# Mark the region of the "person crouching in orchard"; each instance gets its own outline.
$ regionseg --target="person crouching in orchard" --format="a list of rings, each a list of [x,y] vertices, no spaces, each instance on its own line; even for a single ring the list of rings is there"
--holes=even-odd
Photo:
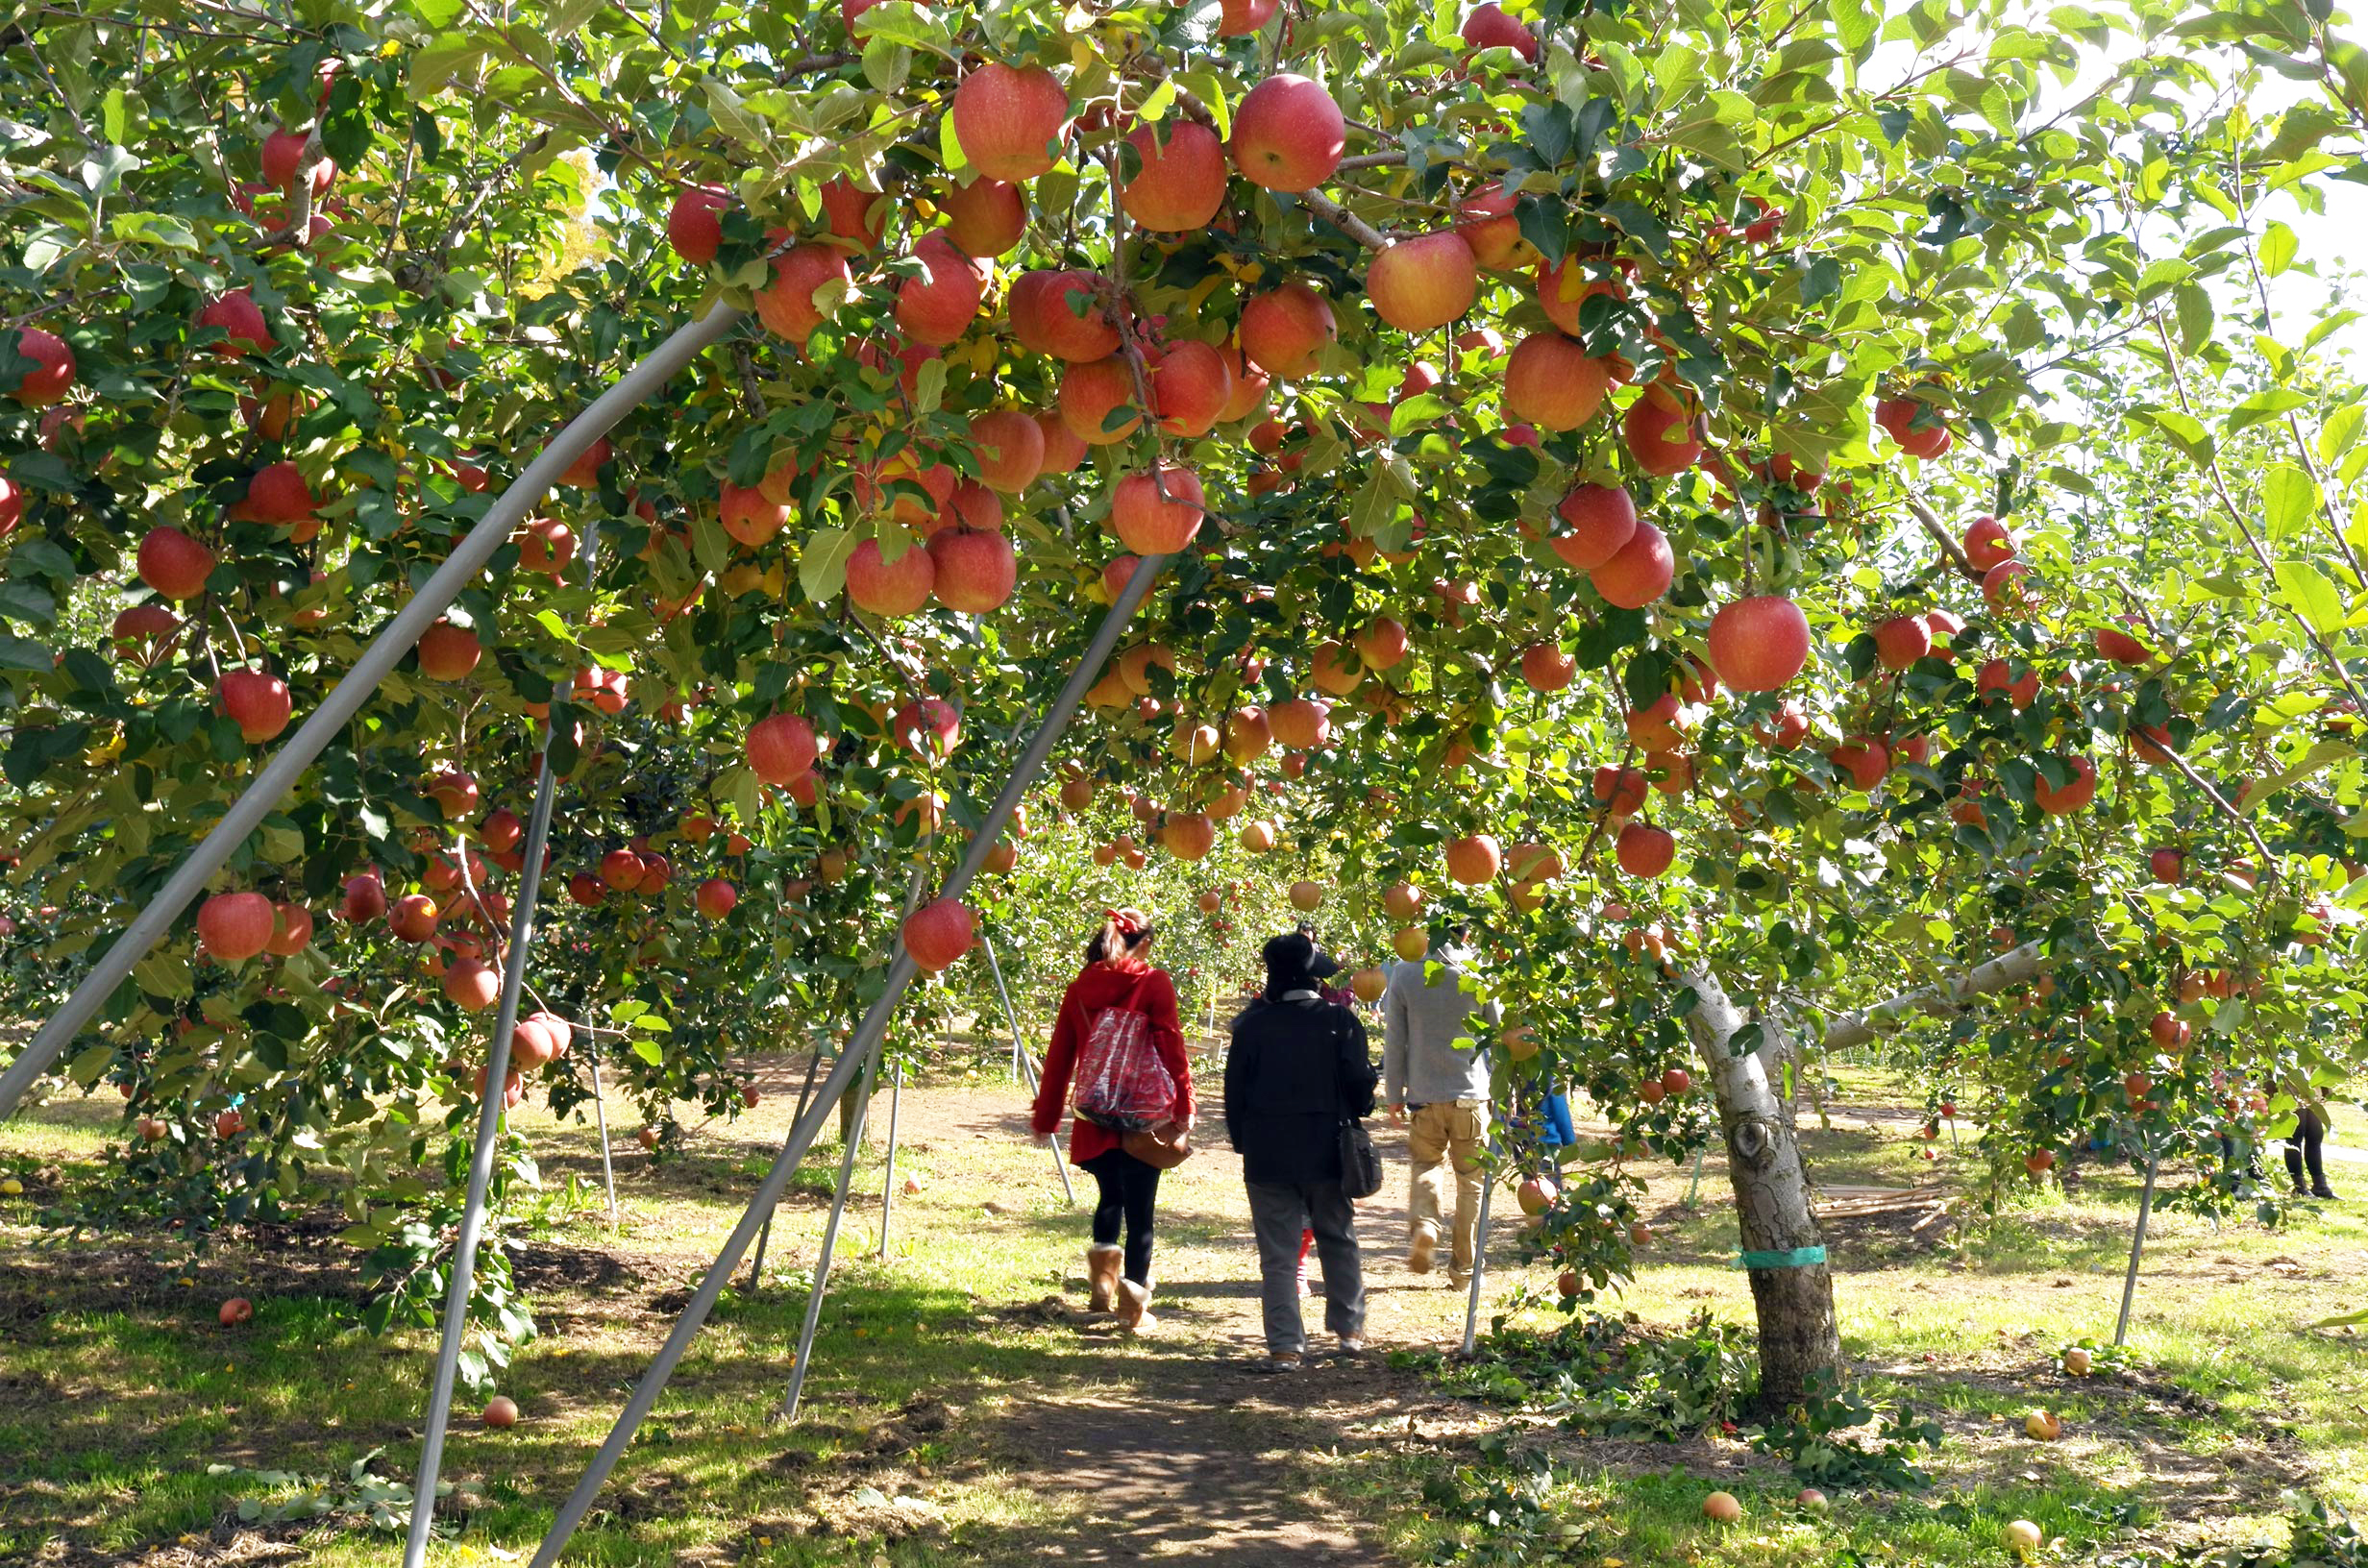
[[[1377,1075],[1369,1060],[1366,1032],[1351,1009],[1321,998],[1318,971],[1326,962],[1306,934],[1294,932],[1271,939],[1263,949],[1268,978],[1262,994],[1233,1020],[1223,1089],[1227,1133],[1241,1158],[1261,1269],[1264,1331],[1269,1353],[1260,1369],[1284,1372],[1299,1366],[1307,1347],[1301,1311],[1298,1260],[1302,1231],[1312,1230],[1320,1256],[1326,1298],[1325,1323],[1345,1354],[1363,1350],[1365,1297],[1351,1197],[1344,1184],[1343,1125],[1372,1111]]]
[[[1155,1206],[1160,1175],[1187,1155],[1196,1104],[1172,979],[1148,962],[1157,928],[1141,912],[1131,909],[1105,911],[1102,925],[1086,946],[1086,965],[1067,989],[1057,1014],[1031,1118],[1038,1144],[1048,1146],[1074,1091],[1070,1161],[1094,1176],[1099,1188],[1087,1260],[1093,1311],[1116,1311],[1129,1333],[1148,1328]]]

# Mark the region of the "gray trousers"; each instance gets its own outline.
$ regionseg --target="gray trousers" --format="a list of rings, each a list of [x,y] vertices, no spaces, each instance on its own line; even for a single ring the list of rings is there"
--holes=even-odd
[[[1306,1348],[1297,1269],[1299,1246],[1303,1231],[1314,1230],[1326,1296],[1325,1327],[1335,1335],[1355,1336],[1363,1335],[1366,1310],[1359,1247],[1353,1231],[1354,1210],[1338,1181],[1304,1185],[1245,1183],[1261,1270],[1264,1330],[1270,1355],[1301,1354]]]

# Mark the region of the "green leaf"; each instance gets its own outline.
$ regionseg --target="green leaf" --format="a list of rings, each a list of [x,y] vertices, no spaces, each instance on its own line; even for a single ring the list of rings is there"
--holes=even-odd
[[[2284,598],[2300,614],[2312,630],[2322,636],[2331,635],[2342,626],[2344,618],[2342,598],[2331,582],[2311,564],[2299,561],[2282,561],[2276,566],[2276,575]]]
[[[943,356],[933,355],[923,362],[916,378],[913,411],[918,415],[926,415],[935,412],[942,404],[947,379],[947,367]]]
[[[2270,540],[2280,540],[2306,527],[2317,509],[2319,502],[2318,488],[2306,474],[2291,464],[2281,464],[2271,467],[2263,476],[2261,487],[2262,525]]]
[[[0,632],[0,669],[12,669],[45,673],[53,669],[53,659],[48,649],[37,643],[5,632]]]
[[[2287,388],[2272,388],[2252,395],[2236,405],[2223,422],[2224,432],[2233,434],[2305,405],[2309,400],[2301,392]]]
[[[2326,419],[2318,437],[2318,450],[2322,460],[2331,462],[2351,449],[2360,437],[2364,424],[2368,424],[2368,404],[2355,403],[2339,407]]]
[[[645,1063],[654,1067],[662,1065],[663,1052],[658,1042],[645,1036],[639,1036],[630,1041],[630,1048],[633,1054]]]
[[[766,148],[769,139],[763,125],[746,110],[742,99],[722,82],[710,78],[704,85],[706,107],[718,129],[733,140],[753,150]]]
[[[1203,68],[1184,74],[1183,83],[1209,111],[1217,136],[1222,141],[1230,138],[1230,112],[1222,81],[1212,68]]]
[[[954,127],[954,116],[950,112],[941,116],[939,122],[939,149],[942,162],[950,175],[957,174],[970,166]]]
[[[414,103],[423,103],[443,93],[457,74],[478,62],[486,48],[483,40],[465,34],[445,34],[413,53],[406,89]]]
[[[2267,226],[2261,237],[2258,248],[2260,264],[2264,275],[2270,278],[2278,277],[2290,267],[2298,254],[2299,242],[2293,231],[2282,222],[2271,221]]]
[[[909,79],[913,57],[911,49],[886,37],[876,36],[864,41],[861,61],[866,80],[877,90],[884,93],[900,92]]]
[[[836,598],[845,587],[847,561],[860,541],[848,529],[826,527],[809,537],[801,552],[799,564],[799,578],[802,590],[811,602],[822,603]]]
[[[721,527],[720,522],[703,509],[695,510],[691,519],[692,553],[702,568],[711,573],[721,573],[729,566],[732,556],[732,543]]]

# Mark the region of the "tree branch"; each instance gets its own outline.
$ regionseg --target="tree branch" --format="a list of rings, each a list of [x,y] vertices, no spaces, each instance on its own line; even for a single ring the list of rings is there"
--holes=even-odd
[[[1299,199],[1314,213],[1367,248],[1377,252],[1386,248],[1390,242],[1382,233],[1333,201],[1312,189],[1301,193]]]
[[[1959,540],[1951,536],[1945,526],[1921,499],[1912,494],[1907,499],[1908,507],[1916,520],[1936,542],[1944,554],[1961,575],[1976,582],[1983,580],[1984,573],[1974,567]]]
[[[1828,1051],[1851,1048],[1870,1042],[1912,1013],[1951,1014],[1971,999],[2020,985],[2035,977],[2043,968],[2040,943],[2028,943],[1943,983],[1906,992],[1861,1013],[1847,1015],[1828,1025],[1821,1046]]]

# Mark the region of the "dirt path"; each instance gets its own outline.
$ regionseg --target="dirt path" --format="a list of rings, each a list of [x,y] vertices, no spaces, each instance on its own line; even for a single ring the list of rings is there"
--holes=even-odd
[[[1337,1568],[1385,1562],[1377,1541],[1312,1482],[1312,1466],[1325,1453],[1374,1442],[1436,1401],[1418,1379],[1390,1371],[1376,1355],[1354,1360],[1322,1355],[1298,1373],[1273,1377],[1251,1370],[1264,1352],[1258,1277],[1238,1158],[1224,1145],[1221,1127],[1204,1122],[1200,1152],[1162,1181],[1154,1332],[1130,1339],[1106,1319],[1083,1319],[1083,1256],[1094,1183],[1075,1170],[1074,1259],[1059,1305],[1037,1304],[1045,1317],[1065,1310],[1082,1347],[1104,1352],[1103,1376],[1087,1393],[1015,1399],[982,1438],[1018,1487],[1082,1501],[1068,1526],[1038,1540],[1056,1560],[1106,1564],[1176,1557],[1221,1568],[1289,1562]],[[1461,1337],[1464,1295],[1445,1286],[1443,1272],[1418,1278],[1403,1266],[1407,1171],[1401,1136],[1376,1125],[1391,1172],[1383,1192],[1360,1208],[1358,1225],[1369,1291],[1369,1335],[1376,1350],[1445,1342]],[[1025,1137],[1022,1107],[984,1096],[907,1093],[901,1124],[920,1145],[944,1147],[980,1137]],[[1329,1348],[1320,1297],[1304,1303],[1311,1349]]]

